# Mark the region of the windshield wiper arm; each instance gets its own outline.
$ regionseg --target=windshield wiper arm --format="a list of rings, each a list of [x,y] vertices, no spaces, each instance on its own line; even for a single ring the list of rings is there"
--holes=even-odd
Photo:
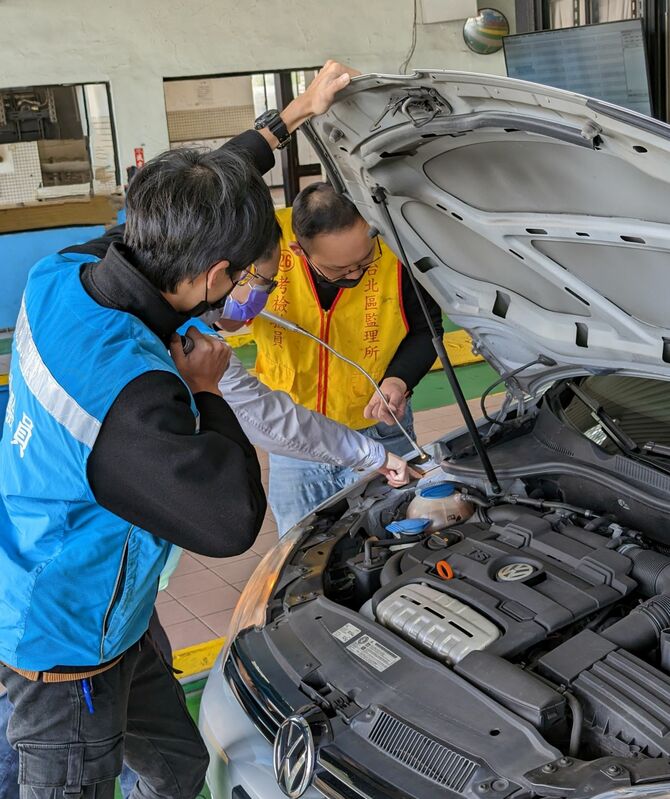
[[[602,430],[614,443],[621,452],[632,459],[669,476],[670,470],[660,465],[644,455],[644,452],[653,452],[647,448],[651,445],[654,449],[653,454],[662,454],[661,448],[667,450],[667,457],[670,457],[670,447],[665,447],[650,442],[641,448],[602,407],[594,399],[584,392],[573,381],[569,381],[565,384],[579,400],[590,409],[592,418],[599,423]]]
[[[568,381],[566,385],[581,402],[588,407],[591,412],[591,417],[598,422],[603,430],[616,445],[620,449],[627,454],[636,453],[640,453],[640,447],[600,405],[596,401],[583,391],[573,381]]]
[[[659,457],[670,458],[670,446],[664,445],[651,441],[644,444],[642,449],[646,453]]]

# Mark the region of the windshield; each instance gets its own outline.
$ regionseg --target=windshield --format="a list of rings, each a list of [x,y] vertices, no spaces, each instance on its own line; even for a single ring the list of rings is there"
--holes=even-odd
[[[621,430],[625,433],[641,448],[650,442],[670,447],[670,383],[658,380],[616,375],[586,377],[578,387],[609,415]],[[574,394],[566,392],[563,402],[563,411],[568,421],[578,430],[608,453],[615,454],[620,450],[599,421],[594,419],[590,409]],[[667,459],[649,455],[650,459],[667,464]]]

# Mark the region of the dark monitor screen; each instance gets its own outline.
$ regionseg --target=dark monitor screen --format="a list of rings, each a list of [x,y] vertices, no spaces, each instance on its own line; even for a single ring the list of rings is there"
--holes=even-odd
[[[650,88],[642,23],[640,19],[623,21],[509,36],[504,38],[504,49],[508,76],[572,91],[609,102],[651,116]]]

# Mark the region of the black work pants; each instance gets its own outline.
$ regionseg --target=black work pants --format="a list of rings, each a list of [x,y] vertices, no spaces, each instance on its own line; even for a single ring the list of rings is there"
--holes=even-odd
[[[0,680],[5,686],[14,709],[8,728],[8,740],[19,752],[20,799],[113,799],[115,782],[124,761],[139,775],[130,799],[194,799],[202,787],[208,762],[208,755],[196,726],[188,713],[182,688],[159,653],[151,637],[146,634],[141,641],[127,652],[116,666],[92,678],[92,714],[84,694],[81,680],[62,683],[31,682],[4,666],[0,666]]]

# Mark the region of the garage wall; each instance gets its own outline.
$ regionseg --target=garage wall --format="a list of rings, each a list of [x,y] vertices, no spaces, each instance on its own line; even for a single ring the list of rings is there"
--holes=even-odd
[[[30,0],[1,0],[0,5],[0,86],[8,87],[57,83],[109,81],[111,85],[121,167],[134,163],[133,147],[144,146],[147,159],[169,146],[162,78],[314,66],[330,57],[342,60],[364,71],[396,72],[410,44],[413,0],[251,0],[107,0]],[[477,56],[466,48],[461,35],[462,22],[419,25],[416,53],[410,65],[494,73],[504,73],[503,55]],[[514,23],[514,0],[496,0],[495,5]]]

